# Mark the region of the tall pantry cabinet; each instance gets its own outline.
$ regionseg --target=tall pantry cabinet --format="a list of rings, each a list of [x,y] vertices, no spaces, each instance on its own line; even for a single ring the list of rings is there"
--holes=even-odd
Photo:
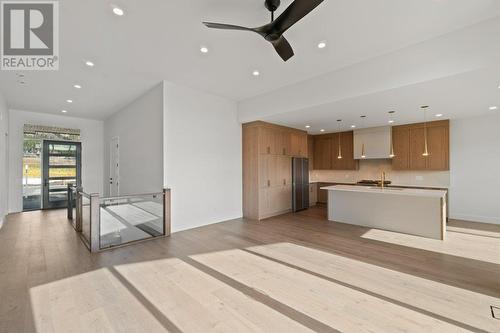
[[[243,213],[245,218],[259,220],[291,211],[292,207],[292,157],[308,157],[307,132],[259,121],[249,123],[243,125]]]

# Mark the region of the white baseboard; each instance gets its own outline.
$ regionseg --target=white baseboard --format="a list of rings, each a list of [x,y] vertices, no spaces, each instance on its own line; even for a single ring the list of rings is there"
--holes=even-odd
[[[500,217],[480,216],[476,215],[460,214],[462,213],[455,214],[451,213],[453,214],[450,214],[450,219],[465,220],[465,221],[474,222],[486,223],[493,224],[500,224]]]

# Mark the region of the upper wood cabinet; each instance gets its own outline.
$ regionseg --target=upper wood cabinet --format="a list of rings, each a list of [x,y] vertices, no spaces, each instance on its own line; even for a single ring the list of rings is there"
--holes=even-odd
[[[398,126],[393,127],[392,133],[394,153],[395,155],[392,160],[393,169],[398,170],[409,170],[410,166],[410,131],[406,128],[402,128]]]
[[[425,145],[425,127],[423,123],[398,126],[394,126],[392,131],[395,157],[393,158],[392,165],[395,170],[449,170],[449,120],[430,122],[427,125],[427,141],[429,156],[423,156]]]
[[[307,156],[309,160],[309,170],[314,170],[314,157],[313,159],[314,153],[314,138],[312,135],[308,135],[307,139],[308,149],[308,156]]]
[[[289,131],[285,130],[273,130],[274,133],[277,147],[276,154],[280,155],[289,156],[291,155],[291,134]]]
[[[332,140],[331,136],[314,136],[314,144],[313,165],[316,170],[328,170],[332,169]]]
[[[354,160],[353,131],[313,136],[313,144],[314,148],[313,159],[313,164],[314,170],[356,170],[358,167],[358,161]],[[338,159],[340,149],[342,158]]]
[[[307,137],[307,133],[299,130],[290,129],[275,125],[268,124],[261,127],[259,127],[259,153],[262,154],[281,155],[299,157],[307,157],[308,152]]]
[[[427,161],[427,169],[432,170],[449,170],[449,126],[447,125],[445,126],[441,126],[429,127],[427,132],[428,138],[428,149],[431,155],[429,157]]]
[[[277,152],[276,140],[276,136],[272,129],[271,128],[263,127],[259,127],[258,130],[259,154],[276,154]]]
[[[354,158],[354,142],[353,131],[343,132],[334,134],[333,139],[332,165],[332,169],[337,170],[356,170],[358,167],[358,162]],[[339,158],[340,155],[343,158]]]
[[[410,169],[415,170],[426,170],[427,161],[428,157],[424,157],[423,154],[425,148],[424,129],[423,127],[412,127],[409,129],[410,147]]]
[[[290,142],[291,150],[290,155],[296,157],[307,157],[308,151],[307,137],[307,133],[297,132],[291,132],[290,135]]]

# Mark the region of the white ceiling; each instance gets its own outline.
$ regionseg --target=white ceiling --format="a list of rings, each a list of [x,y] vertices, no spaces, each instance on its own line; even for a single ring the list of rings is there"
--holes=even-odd
[[[0,88],[12,108],[60,114],[61,109],[68,109],[68,116],[103,119],[163,80],[185,85],[239,101],[244,100],[372,58],[500,15],[500,0],[328,0],[285,34],[295,50],[295,57],[285,63],[277,56],[271,46],[259,36],[244,32],[210,30],[201,25],[202,20],[256,26],[269,22],[269,14],[263,6],[263,0],[235,0],[176,1],[154,0],[143,1],[121,0],[65,0],[60,2],[60,70],[56,72],[25,72],[27,85],[19,85],[14,72],[0,72]],[[113,3],[125,9],[125,16],[117,17],[110,12]],[[326,39],[329,45],[323,50],[317,49],[316,43]],[[203,56],[199,51],[200,45],[207,45],[211,51]],[[83,63],[88,59],[94,61],[97,67],[89,69]],[[250,74],[256,68],[262,73],[257,79]],[[290,4],[292,0],[283,0],[281,10]],[[77,82],[84,88],[76,91],[72,86]],[[75,100],[70,106],[65,102],[67,98]]]
[[[427,112],[427,120],[432,121],[437,120],[479,116],[500,112],[500,67],[477,70],[449,77],[382,91],[309,108],[302,110],[262,117],[263,120],[299,129],[306,130],[311,134],[320,134],[321,128],[328,132],[334,132],[352,130],[351,125],[355,125],[358,128],[366,127],[387,126],[390,119],[395,121],[393,125],[421,122],[426,118],[419,106],[426,105],[430,106]],[[497,105],[499,110],[489,110],[489,106]],[[397,111],[392,117],[387,113],[390,111]],[[362,121],[360,115],[367,115],[366,119]],[[340,129],[337,120],[342,120]],[[444,115],[438,118],[436,114]],[[306,124],[312,127],[306,129]]]

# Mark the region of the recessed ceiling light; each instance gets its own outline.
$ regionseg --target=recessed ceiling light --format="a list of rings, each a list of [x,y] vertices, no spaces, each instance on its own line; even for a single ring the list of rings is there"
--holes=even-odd
[[[203,53],[208,53],[208,51],[209,51],[207,47],[203,46],[201,47],[200,48],[200,52]]]
[[[77,84],[76,85],[75,83],[74,88],[79,89],[83,88],[82,87],[81,85]]]
[[[69,99],[65,101],[67,101],[67,103],[73,103],[73,100]]]
[[[305,128],[310,128],[311,126],[310,125],[306,125]]]
[[[393,120],[389,120],[388,123],[392,124],[392,123],[396,122]]]
[[[69,111],[65,110],[60,111],[63,113],[67,113]]]
[[[351,128],[356,128],[356,125],[351,125]]]
[[[496,110],[499,108],[496,106],[492,106],[488,108],[490,109],[488,110],[493,110],[491,111]]]
[[[123,9],[120,8],[115,6],[112,11],[113,11],[114,14],[118,16],[123,16],[124,14],[124,13]]]
[[[437,114],[434,116],[438,117],[438,118],[443,116],[443,114]]]
[[[94,63],[90,61],[87,61],[85,62],[86,66],[90,67],[94,67],[96,65]]]
[[[325,132],[325,129],[320,129],[320,132]]]
[[[253,76],[259,76],[260,74],[261,73],[257,70],[254,70],[252,73]]]
[[[322,49],[326,47],[327,46],[326,41],[322,41],[318,43],[317,47],[320,49]]]

